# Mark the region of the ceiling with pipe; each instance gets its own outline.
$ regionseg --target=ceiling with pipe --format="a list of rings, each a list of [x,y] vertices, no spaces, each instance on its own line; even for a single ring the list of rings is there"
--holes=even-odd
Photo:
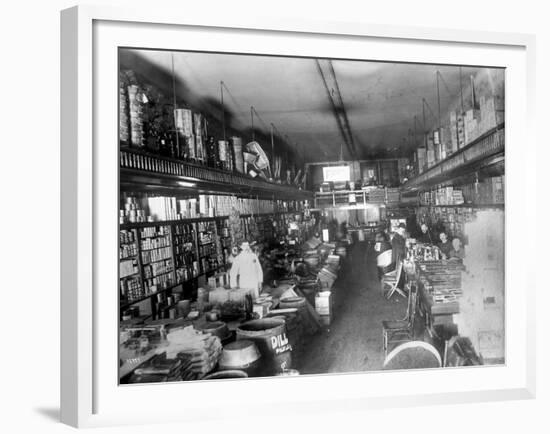
[[[251,139],[251,125],[268,136],[272,123],[278,140],[283,140],[296,148],[296,152],[304,161],[311,162],[390,157],[409,156],[422,140],[423,120],[427,130],[449,122],[448,110],[463,102],[467,107],[471,99],[470,77],[479,76],[486,68],[437,65],[335,60],[191,52],[181,52],[123,49],[120,53],[120,67],[132,69],[171,97],[175,91],[177,101],[216,118],[221,118],[221,96],[223,92],[226,125],[240,132],[245,140]],[[438,100],[437,81],[439,81],[439,105]],[[255,111],[251,117],[251,105]]]

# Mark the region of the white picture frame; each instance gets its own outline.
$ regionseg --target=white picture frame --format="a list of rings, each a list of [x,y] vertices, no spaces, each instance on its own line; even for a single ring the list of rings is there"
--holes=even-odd
[[[117,383],[116,328],[117,317],[114,286],[116,271],[117,191],[116,100],[116,48],[124,46],[272,54],[305,55],[398,61],[506,66],[506,180],[506,262],[514,264],[514,270],[529,270],[528,260],[515,246],[522,246],[521,252],[529,251],[536,241],[522,238],[521,225],[530,215],[527,204],[536,202],[536,172],[528,163],[537,159],[534,132],[534,35],[376,25],[358,21],[349,23],[317,22],[302,18],[243,17],[229,21],[212,11],[206,16],[192,10],[124,9],[106,7],[80,6],[62,11],[61,17],[62,150],[61,195],[61,301],[62,319],[61,336],[61,421],[67,424],[80,427],[177,421],[188,421],[238,418],[243,404],[250,411],[260,411],[269,405],[270,411],[309,414],[331,411],[355,411],[367,408],[534,398],[535,392],[535,335],[534,276],[530,273],[513,273],[511,267],[506,267],[506,366],[408,372],[386,372],[309,376],[291,378],[119,387]]]

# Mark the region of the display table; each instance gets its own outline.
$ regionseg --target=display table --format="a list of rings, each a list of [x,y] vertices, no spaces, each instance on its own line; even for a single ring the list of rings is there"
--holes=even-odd
[[[436,328],[442,327],[445,334],[452,334],[457,332],[453,320],[453,315],[459,313],[459,298],[462,294],[461,285],[461,272],[465,269],[461,262],[449,260],[429,261],[416,260],[405,267],[408,280],[415,284],[417,291],[417,307],[420,314],[424,317],[426,329],[431,336],[438,335]]]

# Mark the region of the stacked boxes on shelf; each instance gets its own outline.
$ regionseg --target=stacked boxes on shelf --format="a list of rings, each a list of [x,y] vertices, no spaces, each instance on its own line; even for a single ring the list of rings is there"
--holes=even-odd
[[[464,224],[471,221],[475,218],[476,212],[475,208],[461,207],[446,207],[420,207],[417,211],[417,220],[419,224],[423,223],[427,223],[429,227],[443,226],[446,232],[452,236],[464,237]]]
[[[189,163],[194,167],[208,166],[217,171],[247,173],[251,176],[266,179],[271,176],[268,159],[260,144],[255,141],[243,146],[242,138],[234,136],[226,140],[225,133],[212,128],[204,115],[190,107],[179,107],[155,85],[145,82],[131,69],[124,69],[120,74],[119,102],[120,108],[120,144],[126,148],[121,151],[121,167],[182,176],[182,165]],[[285,160],[284,170],[275,171],[277,180],[285,181],[284,174],[289,174],[293,164]],[[245,171],[244,150],[253,157],[253,161],[245,162],[250,169]],[[282,161],[282,155],[272,155],[276,161]],[[286,175],[287,183],[291,184],[290,175]]]
[[[190,280],[198,276],[199,274],[198,258],[196,248],[196,244],[195,225],[192,223],[177,223],[172,226],[173,230],[172,239],[173,237],[176,278],[176,283],[182,283]]]
[[[452,134],[450,126],[445,126],[440,128],[440,134],[441,146],[440,159],[444,159],[449,156],[454,152],[453,147]]]
[[[145,295],[170,287],[175,283],[174,267],[172,255],[172,246],[170,232],[170,226],[159,226],[145,227],[140,230],[140,247],[141,251],[142,273],[145,290]]]
[[[468,144],[480,136],[479,131],[478,120],[480,116],[479,110],[470,109],[466,111],[464,121],[465,140],[466,144]]]
[[[450,114],[450,146],[448,149],[447,156],[460,149],[475,140],[482,135],[504,122],[503,114],[504,110],[500,108],[501,104],[497,97],[488,97],[482,96],[479,100],[479,110],[471,108],[463,113],[458,114],[453,111]]]
[[[218,257],[221,264],[223,266],[227,265],[229,257],[231,253],[231,246],[232,240],[230,228],[228,219],[224,219],[220,220],[217,220],[217,232],[219,243],[220,250],[218,253]]]
[[[504,204],[504,176],[499,176],[486,179],[476,184],[463,185],[459,189],[451,187],[443,187],[422,193],[420,197],[421,201],[421,206],[417,212],[417,220],[419,223],[426,222],[429,226],[434,227],[438,224],[442,225],[453,236],[464,236],[464,224],[474,220],[478,211],[478,205],[487,205],[487,206]]]
[[[199,267],[201,274],[203,274],[217,270],[219,266],[218,259],[218,254],[216,246],[216,223],[213,221],[197,222]]]
[[[459,205],[464,203],[464,199],[463,197],[462,190],[456,189],[451,186],[446,187],[442,187],[429,191],[422,193],[421,198],[421,204],[426,205],[435,205],[439,206],[444,205]]]
[[[241,214],[271,213],[275,211],[275,206],[273,201],[269,200],[263,200],[244,198],[237,198],[233,196],[227,196],[213,195],[213,206],[216,212],[216,215],[223,216],[228,216],[232,208],[235,208]]]
[[[278,210],[286,212],[292,210],[302,210],[303,202],[275,202],[271,200],[243,198],[221,195],[205,195],[201,194],[193,197],[183,199],[172,196],[157,196],[144,195],[140,198],[133,196],[126,196],[120,211],[120,223],[158,222],[180,220],[192,218],[223,216],[228,216],[233,208],[241,214],[262,214],[273,213]]]
[[[119,217],[119,221],[121,224],[126,223],[138,223],[146,221],[146,211],[143,207],[138,198],[134,196],[125,197],[125,201],[123,206],[120,210]]]
[[[436,162],[435,153],[434,147],[433,136],[429,135],[427,138],[427,146],[426,157],[427,167],[429,168],[433,166]]]
[[[416,155],[416,168],[417,174],[421,174],[425,169],[427,164],[427,156],[426,149],[427,148],[422,147],[418,148],[415,155]]]
[[[233,245],[238,245],[239,241],[233,234],[234,229],[229,218],[221,217],[202,221],[172,221],[164,224],[154,223],[135,223],[135,227],[120,229],[120,280],[121,306],[141,301],[148,296],[151,301],[153,318],[161,318],[174,314],[166,308],[176,303],[176,297],[182,289],[186,296],[195,297],[196,278],[213,273],[226,265]],[[236,215],[238,231],[245,230],[249,239],[258,240],[270,238],[280,233],[286,233],[288,216],[282,212],[274,215]],[[184,286],[178,290],[178,285],[187,283],[191,285]]]
[[[442,139],[442,130],[438,128],[438,129],[434,130],[433,133],[433,139],[435,162],[442,160],[446,157],[446,149],[443,144]]]
[[[448,154],[450,155],[455,152],[459,149],[459,137],[458,118],[455,111],[450,112],[450,125],[449,129],[450,133],[450,148],[448,148]]]
[[[178,219],[178,210],[177,201],[175,197],[167,197],[161,196],[159,197],[151,197],[147,198],[147,200],[149,215],[153,221],[165,221],[174,220]]]
[[[139,263],[137,241],[135,230],[122,230],[119,235],[119,267],[120,289],[121,299],[124,301],[131,301],[143,296],[143,289],[139,272]]]
[[[465,118],[463,113],[462,113],[457,116],[457,132],[458,148],[460,149],[466,146],[467,142],[466,143],[465,128]]]
[[[486,179],[476,184],[467,185],[462,187],[465,202],[473,204],[504,204],[504,176],[499,176]]]
[[[504,203],[504,176],[496,177],[489,178],[478,184],[477,199],[477,203],[498,204]]]
[[[241,222],[241,232],[244,234],[245,240],[249,241],[254,240],[258,240],[259,234],[257,227],[257,222],[255,217],[249,216],[241,216],[240,220]]]
[[[494,98],[490,98],[480,97],[480,113],[479,128],[481,133],[488,131],[497,126],[497,110],[495,100]]]

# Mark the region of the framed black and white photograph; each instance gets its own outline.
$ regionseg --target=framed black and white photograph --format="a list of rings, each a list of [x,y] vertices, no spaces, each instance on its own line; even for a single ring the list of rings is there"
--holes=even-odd
[[[330,408],[352,409],[529,398],[534,388],[533,287],[529,252],[534,240],[525,239],[522,228],[529,215],[528,202],[535,200],[534,173],[527,170],[532,148],[529,125],[533,102],[533,40],[527,35],[314,22],[306,19],[222,22],[202,16],[77,7],[62,12],[62,420],[74,427],[235,417],[237,407],[259,412],[272,404],[282,411],[322,412]]]

